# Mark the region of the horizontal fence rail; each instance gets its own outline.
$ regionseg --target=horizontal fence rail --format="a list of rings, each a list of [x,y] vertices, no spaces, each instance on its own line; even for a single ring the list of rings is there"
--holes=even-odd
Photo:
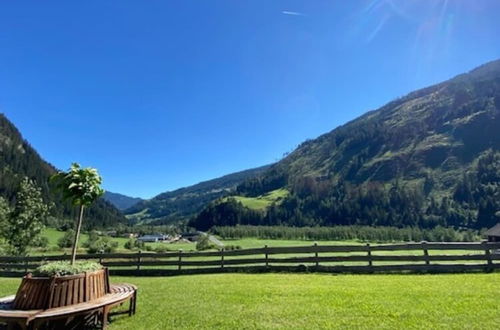
[[[493,271],[500,268],[500,242],[449,243],[433,242],[376,245],[319,245],[288,247],[269,247],[234,250],[226,250],[199,252],[184,252],[180,250],[176,252],[156,253],[145,252],[131,253],[94,254],[77,255],[77,259],[97,261],[109,268],[112,275],[173,275],[230,272],[303,271],[366,273],[379,272],[449,272],[472,271]],[[70,260],[70,255],[53,255],[51,256],[30,256],[26,257],[0,256],[0,276],[20,276],[33,271],[41,264],[51,261]]]

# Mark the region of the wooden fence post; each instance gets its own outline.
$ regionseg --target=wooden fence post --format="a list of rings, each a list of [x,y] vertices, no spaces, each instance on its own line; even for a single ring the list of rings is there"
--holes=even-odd
[[[222,247],[220,251],[221,253],[221,268],[224,268],[224,247]]]
[[[372,257],[371,248],[369,243],[366,244],[367,251],[368,263],[369,268],[370,272],[372,270],[373,262]]]
[[[493,263],[489,247],[487,245],[487,241],[484,241],[482,242],[485,253],[487,264],[486,271],[489,272],[493,271]]]
[[[179,250],[178,265],[178,271],[181,271],[182,267],[181,265],[182,261],[182,256],[183,250],[181,249]]]
[[[317,242],[314,243],[315,253],[315,263],[316,267],[319,267],[318,250],[317,247],[318,246]]]
[[[138,271],[140,270],[141,258],[141,250],[139,250],[138,253],[137,262],[137,266],[136,270]]]
[[[265,245],[264,249],[265,253],[265,265],[267,269],[269,267],[268,258],[268,245]]]
[[[431,264],[430,263],[429,255],[427,247],[427,242],[425,241],[423,241],[421,242],[422,246],[424,255],[425,263],[427,266]]]

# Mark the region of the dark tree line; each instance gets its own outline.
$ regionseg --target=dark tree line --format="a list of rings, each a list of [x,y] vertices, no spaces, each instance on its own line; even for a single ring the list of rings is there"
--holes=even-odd
[[[426,241],[476,241],[480,239],[479,232],[472,230],[464,230],[459,231],[452,228],[447,228],[439,226],[431,229],[422,229],[415,227],[407,227],[403,228],[391,227],[349,226],[315,227],[264,226],[246,226],[233,226],[213,227],[211,232],[225,239],[238,239],[251,237],[253,238],[268,239],[324,241],[327,240],[358,240],[370,242]]]

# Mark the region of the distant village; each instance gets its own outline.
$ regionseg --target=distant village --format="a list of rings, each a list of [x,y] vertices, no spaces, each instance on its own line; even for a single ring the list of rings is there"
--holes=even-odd
[[[139,234],[135,233],[128,233],[118,234],[117,231],[108,231],[104,233],[106,236],[115,237],[131,238],[146,243],[154,243],[158,242],[171,243],[186,243],[197,242],[200,236],[207,234],[200,231],[191,232],[187,232],[176,235],[172,235],[160,233],[149,234],[140,236]]]

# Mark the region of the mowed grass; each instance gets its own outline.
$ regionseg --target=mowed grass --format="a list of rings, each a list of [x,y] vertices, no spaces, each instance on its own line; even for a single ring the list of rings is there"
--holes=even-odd
[[[486,274],[414,275],[339,275],[301,274],[227,274],[148,278],[132,277],[114,277],[111,281],[135,283],[139,288],[137,314],[131,318],[122,316],[114,318],[110,329],[305,329],[310,328],[347,329],[498,329],[500,318],[499,296],[500,292],[500,273]],[[0,279],[0,295],[14,294],[20,281],[16,279]]]
[[[289,191],[285,189],[278,189],[257,197],[234,196],[230,198],[234,198],[238,201],[244,206],[251,209],[255,210],[262,211],[266,210],[272,203],[280,203],[283,199],[289,195]]]

